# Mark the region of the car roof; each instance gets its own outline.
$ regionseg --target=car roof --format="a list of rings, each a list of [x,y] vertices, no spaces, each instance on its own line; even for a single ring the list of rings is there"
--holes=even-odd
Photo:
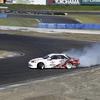
[[[64,54],[58,53],[50,53],[52,54],[48,54],[48,56],[60,55],[62,55],[68,57]]]

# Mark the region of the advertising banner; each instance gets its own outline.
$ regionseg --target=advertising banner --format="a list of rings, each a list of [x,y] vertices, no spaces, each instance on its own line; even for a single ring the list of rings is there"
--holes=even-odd
[[[82,0],[81,3],[84,4],[100,4],[100,0]]]
[[[59,4],[62,5],[60,4],[67,5],[79,5],[80,3],[80,1],[78,0],[55,0],[55,4]]]

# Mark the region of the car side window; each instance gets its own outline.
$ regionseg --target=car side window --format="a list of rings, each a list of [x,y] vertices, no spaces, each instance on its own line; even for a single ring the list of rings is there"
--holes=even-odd
[[[51,59],[67,59],[65,56],[61,55],[55,55],[51,56]]]
[[[61,59],[67,59],[65,56],[61,55]]]
[[[51,57],[51,59],[58,59],[58,57],[54,55],[54,56]]]

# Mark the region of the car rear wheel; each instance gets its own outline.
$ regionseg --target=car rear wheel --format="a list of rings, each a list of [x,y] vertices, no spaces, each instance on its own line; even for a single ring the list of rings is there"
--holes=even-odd
[[[37,68],[40,69],[44,69],[45,67],[44,63],[41,62],[37,64]]]
[[[71,69],[73,66],[71,63],[67,63],[66,66],[67,69]]]

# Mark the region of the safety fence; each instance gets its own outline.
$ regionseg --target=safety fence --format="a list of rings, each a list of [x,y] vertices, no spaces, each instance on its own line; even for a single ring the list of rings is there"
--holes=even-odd
[[[7,18],[7,14],[1,13],[0,14],[0,18]]]
[[[40,28],[47,28],[60,29],[100,29],[100,24],[66,24],[52,23],[39,23],[38,26]]]

